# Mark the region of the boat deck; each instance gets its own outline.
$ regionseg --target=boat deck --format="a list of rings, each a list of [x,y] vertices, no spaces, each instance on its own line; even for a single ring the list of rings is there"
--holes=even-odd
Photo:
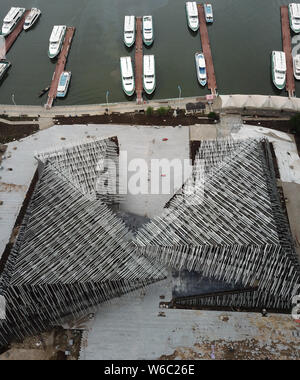
[[[71,46],[75,31],[75,27],[68,27],[66,33],[64,42],[57,62],[55,71],[53,75],[51,86],[48,96],[48,100],[46,104],[45,103],[45,108],[49,110],[52,108],[54,100],[56,99],[57,95],[57,90],[59,82],[60,77],[62,73],[65,69],[69,52]]]
[[[143,95],[142,97],[143,91],[143,39],[142,32],[143,34],[142,27],[142,17],[137,17],[136,20],[136,39],[135,60],[135,83],[136,87],[137,103],[142,105],[143,101]]]
[[[285,51],[286,57],[287,70],[286,77],[286,90],[288,93],[289,97],[295,96],[295,82],[293,68],[293,59],[292,54],[291,35],[290,30],[289,15],[288,6],[280,6],[281,14],[282,37],[283,49],[284,53]]]
[[[8,52],[21,33],[22,32],[26,17],[30,12],[30,10],[26,10],[25,14],[23,16],[18,23],[14,30],[7,36],[5,40],[6,44],[6,53],[8,53]]]
[[[212,95],[216,95],[217,93],[217,86],[215,73],[213,61],[210,44],[208,32],[206,22],[205,16],[204,5],[202,4],[198,4],[199,19],[200,25],[200,34],[202,46],[202,49],[205,56],[207,73],[207,77],[208,89],[211,90]]]

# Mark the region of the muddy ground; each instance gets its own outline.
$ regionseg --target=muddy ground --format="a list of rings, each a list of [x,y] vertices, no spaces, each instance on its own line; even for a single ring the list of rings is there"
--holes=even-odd
[[[50,332],[44,333],[37,336],[27,338],[21,343],[15,343],[10,346],[7,351],[6,351],[0,355],[0,361],[3,360],[78,360],[79,358],[82,335],[82,332],[78,330],[65,330],[61,328],[55,328]]]
[[[10,142],[24,138],[33,134],[39,130],[39,126],[37,124],[31,125],[10,125],[0,122],[0,143],[2,144],[6,144]]]
[[[214,124],[214,121],[200,114],[192,114],[186,116],[184,111],[180,111],[177,117],[173,117],[173,111],[164,116],[154,115],[148,116],[144,113],[134,113],[120,114],[116,113],[108,115],[85,116],[77,117],[67,117],[69,118],[61,117],[55,118],[55,124],[67,125],[74,124],[124,124],[128,125],[165,126],[180,126],[178,125],[186,126],[198,124]]]

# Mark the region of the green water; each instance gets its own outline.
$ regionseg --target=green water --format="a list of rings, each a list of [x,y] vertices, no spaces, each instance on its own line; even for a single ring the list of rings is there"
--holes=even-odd
[[[122,91],[120,78],[119,57],[130,54],[134,57],[134,50],[127,50],[123,43],[123,27],[124,15],[131,14],[138,16],[153,14],[155,26],[155,42],[152,48],[144,50],[156,55],[157,77],[158,84],[153,99],[178,97],[178,84],[182,89],[182,96],[194,96],[207,94],[209,90],[200,88],[197,81],[194,60],[195,52],[201,50],[200,36],[192,34],[187,27],[184,0],[21,0],[15,1],[1,0],[0,9],[1,20],[5,16],[11,6],[37,7],[41,9],[43,14],[38,23],[32,30],[22,33],[7,56],[13,66],[5,80],[0,84],[0,103],[12,104],[12,93],[17,104],[32,104],[39,105],[44,102],[37,96],[41,89],[50,84],[55,66],[47,57],[48,41],[54,24],[65,24],[77,28],[66,69],[73,71],[72,83],[67,98],[56,102],[59,105],[93,104],[105,102],[106,90],[110,91],[109,102],[116,102],[128,100]],[[211,0],[214,9],[215,23],[209,27],[209,32],[219,93],[270,94],[285,95],[285,91],[278,92],[272,84],[270,70],[270,51],[282,49],[280,15],[280,5],[289,3],[281,0]],[[300,86],[297,82],[297,90],[300,95]]]

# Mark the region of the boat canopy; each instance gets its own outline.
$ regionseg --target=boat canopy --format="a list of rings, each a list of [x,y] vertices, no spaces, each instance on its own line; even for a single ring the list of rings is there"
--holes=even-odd
[[[7,15],[4,19],[4,23],[11,23],[19,13],[20,9],[21,8],[16,7],[12,7]]]
[[[291,3],[293,4],[290,4],[290,9],[292,18],[296,19],[300,19],[300,4],[295,3]]]
[[[197,3],[195,2],[187,2],[187,11],[189,16],[192,17],[198,17],[198,12]]]
[[[286,64],[286,57],[284,52],[279,51],[275,51],[274,53],[273,51],[274,59],[274,66],[276,71],[285,72],[286,72],[287,67]]]
[[[55,43],[59,42],[62,37],[63,34],[66,28],[66,26],[54,26],[52,33],[50,37],[50,43]]]
[[[144,25],[144,29],[147,30],[152,30],[152,16],[144,16],[143,21]]]
[[[145,55],[144,58],[144,74],[147,78],[148,75],[149,77],[152,76],[152,78],[155,74],[155,62],[154,55]]]
[[[125,16],[124,31],[127,32],[134,32],[135,26],[135,16]]]
[[[27,23],[31,23],[34,17],[38,14],[39,10],[36,8],[32,8],[31,11],[27,17],[26,20]]]
[[[131,57],[121,57],[120,62],[121,60],[121,64],[122,74],[124,78],[129,79],[133,77],[133,70],[132,66]]]
[[[206,12],[207,16],[212,17],[213,15],[212,6],[211,4],[207,4],[205,5],[206,9]]]

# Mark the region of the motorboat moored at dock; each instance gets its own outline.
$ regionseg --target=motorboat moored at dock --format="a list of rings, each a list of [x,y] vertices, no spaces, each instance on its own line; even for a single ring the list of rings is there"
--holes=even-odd
[[[26,18],[25,21],[23,28],[25,30],[27,30],[31,28],[37,21],[41,14],[41,12],[40,10],[36,8],[32,8],[29,14]]]
[[[10,62],[5,60],[1,60],[0,63],[0,81],[2,80],[4,76],[7,72],[11,66],[11,63]]]
[[[135,16],[125,16],[124,25],[124,42],[126,46],[130,48],[131,47],[134,45],[136,36],[136,25]]]
[[[67,28],[66,26],[54,26],[50,37],[48,55],[50,59],[52,59],[56,57],[60,52],[63,44]]]
[[[57,91],[57,97],[60,98],[64,98],[67,94],[69,87],[71,79],[71,72],[64,71],[61,75],[59,81]]]
[[[133,71],[133,67],[131,57],[121,57],[120,60],[122,84],[123,89],[126,95],[130,97],[134,95],[135,89],[135,81]]]
[[[273,82],[276,88],[280,90],[284,89],[284,88],[286,84],[286,73],[287,69],[286,60],[286,56],[284,52],[280,51],[273,51],[271,55],[271,59],[272,75]]]
[[[195,32],[198,31],[199,27],[199,17],[197,3],[195,2],[187,2],[186,5],[186,12],[188,25],[191,30]]]
[[[300,4],[296,3],[291,3],[288,8],[289,10],[289,16],[290,26],[294,33],[300,33]]]
[[[154,40],[154,35],[153,20],[152,16],[144,16],[143,19],[143,39],[144,43],[146,46],[150,46],[153,44]]]
[[[3,21],[2,31],[2,35],[5,36],[9,35],[15,28],[18,23],[23,16],[25,12],[25,8],[13,7],[12,7],[9,12],[6,16]]]
[[[197,76],[200,85],[204,87],[207,83],[207,75],[205,58],[203,53],[199,52],[195,54],[195,60]]]
[[[294,57],[293,58],[293,66],[294,76],[296,80],[300,80],[300,54],[298,54]]]
[[[213,18],[213,9],[211,4],[204,4],[204,9],[205,13],[206,23],[213,23],[214,19]]]
[[[155,60],[155,56],[153,55],[144,55],[143,60],[143,87],[145,92],[149,95],[150,95],[155,91],[156,85],[156,79]]]

